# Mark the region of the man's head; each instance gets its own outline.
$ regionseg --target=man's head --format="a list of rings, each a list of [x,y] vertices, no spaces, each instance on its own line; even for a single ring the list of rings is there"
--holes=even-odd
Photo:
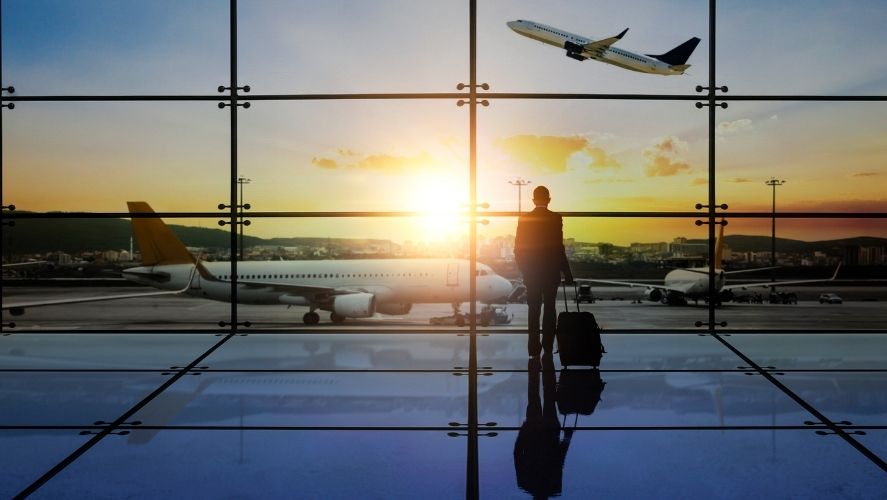
[[[533,194],[533,201],[536,206],[547,207],[550,201],[550,194],[548,189],[544,186],[539,186],[534,189]]]

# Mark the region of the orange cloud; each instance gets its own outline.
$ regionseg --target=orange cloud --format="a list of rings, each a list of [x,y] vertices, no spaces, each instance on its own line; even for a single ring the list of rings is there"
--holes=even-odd
[[[708,179],[706,178],[696,178],[692,181],[691,185],[707,185],[708,183]]]
[[[731,183],[748,183],[755,182],[752,180],[747,178],[735,177],[734,178],[730,178],[726,179],[726,182]]]
[[[515,161],[542,173],[563,173],[567,171],[568,162],[573,155],[583,153],[592,160],[587,166],[594,169],[617,168],[622,166],[602,148],[592,145],[587,137],[579,136],[553,136],[517,135],[494,141],[494,145],[501,149]]]
[[[334,160],[329,158],[315,157],[311,159],[311,163],[321,168],[328,169],[335,169],[339,167],[338,163]]]
[[[652,146],[644,150],[643,154],[646,160],[645,173],[647,177],[672,176],[677,175],[684,172],[689,173],[693,169],[688,163],[678,160],[679,155],[687,149],[687,144],[672,136],[668,136],[661,139]]]
[[[857,172],[859,173],[855,173],[851,174],[851,177],[865,177],[878,176],[882,174],[878,172]]]
[[[424,151],[412,156],[403,156],[384,154],[373,154],[361,158],[359,154],[349,149],[340,149],[336,151],[340,158],[336,159],[321,157],[312,157],[312,164],[322,169],[336,169],[343,168],[378,171],[396,174],[414,172],[421,169],[426,169],[437,164],[430,154]]]

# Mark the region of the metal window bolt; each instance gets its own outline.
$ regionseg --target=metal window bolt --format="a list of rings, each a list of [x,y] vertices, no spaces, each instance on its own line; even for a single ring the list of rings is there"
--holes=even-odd
[[[469,436],[469,434],[467,433],[449,432],[448,431],[447,436],[452,437],[462,437]],[[498,435],[498,433],[496,432],[486,432],[488,433],[478,434],[479,437],[494,437]]]
[[[702,92],[711,88],[709,87],[699,85],[695,87],[696,92]],[[728,91],[728,87],[727,86],[723,86],[719,87],[715,86],[713,90],[718,91],[719,90],[725,93],[729,92]]]
[[[130,431],[124,430],[122,431],[113,431],[108,433],[108,434],[113,435],[117,435],[124,436],[130,434]],[[88,430],[84,430],[79,433],[79,435],[94,435],[102,433],[100,432],[102,431],[97,432]]]
[[[246,102],[242,103],[237,103],[236,106],[241,106],[245,109],[249,109],[251,105],[250,102]],[[218,105],[219,109],[223,109],[228,106],[231,106],[231,103],[219,102]]]
[[[465,105],[470,103],[470,101],[466,100],[461,100],[461,99],[456,102],[457,106],[461,107]],[[480,100],[476,102],[481,105],[486,107],[489,106],[489,101],[485,99],[484,100]]]
[[[241,221],[238,221],[233,223],[239,225],[241,224],[245,226],[250,226],[252,221],[248,220]],[[221,220],[217,222],[219,226],[223,226],[232,224],[232,222],[228,221]]]
[[[709,326],[713,326],[709,323],[700,321],[697,321],[694,323],[696,327]],[[726,327],[728,323],[726,321],[722,321],[722,322],[712,324],[716,326]]]
[[[0,91],[4,91],[10,94],[14,94],[15,93],[15,89],[14,86],[10,86],[0,88]]]
[[[2,207],[3,210],[7,210],[11,212],[16,210],[16,206],[12,204],[10,205],[2,206]]]
[[[696,220],[695,223],[696,226],[701,226],[705,224],[714,224],[726,226],[729,223],[725,220],[717,221],[713,222],[698,220]]]
[[[696,102],[695,107],[696,105],[696,108],[700,109],[705,106],[712,106],[712,104],[708,103]],[[729,105],[725,102],[721,102],[723,103],[717,103],[713,104],[713,106],[720,107],[724,109],[726,109]]]
[[[240,87],[236,87],[237,90],[241,90],[246,93],[250,93],[251,87],[248,85],[247,85]],[[227,90],[230,90],[230,87],[228,87],[220,85],[217,89],[219,93],[222,93]]]
[[[830,432],[819,430],[815,431],[816,434],[821,436],[839,434],[838,432]],[[857,430],[855,431],[844,431],[848,434],[855,435],[866,435],[865,431]]]
[[[241,326],[248,327],[252,326],[250,321],[242,321],[244,322],[240,322],[236,323],[236,326]],[[234,325],[232,323],[223,321],[219,321],[218,324],[221,327],[225,327]]]
[[[696,209],[699,210],[703,208],[710,208],[710,205],[700,204],[702,203],[697,203],[695,206]],[[723,210],[727,210],[729,205],[725,204],[720,204],[722,205],[715,205],[715,208],[719,208]]]
[[[249,210],[252,206],[248,203],[241,205],[235,205],[235,208],[243,208],[241,209]],[[218,206],[218,210],[222,210],[231,208],[231,205],[221,204],[221,202]]]
[[[479,88],[480,88],[484,90],[488,90],[490,89],[490,85],[486,83],[482,83],[480,84],[476,84],[472,87]],[[459,83],[456,87],[457,90],[462,90],[466,88],[470,88],[473,86],[469,84]]]
[[[16,323],[14,322],[11,322],[7,323],[2,323],[2,327],[5,328],[14,328],[16,327]],[[4,334],[4,336],[8,336],[10,334]]]
[[[827,425],[821,422],[805,421],[804,421],[804,425],[810,426],[817,425]],[[847,425],[845,426],[853,425],[852,422],[844,420],[844,421],[835,422],[836,425]]]
[[[15,104],[13,103],[7,103],[9,104],[4,104],[0,105],[0,107],[7,108],[11,110],[12,110],[15,108]]]

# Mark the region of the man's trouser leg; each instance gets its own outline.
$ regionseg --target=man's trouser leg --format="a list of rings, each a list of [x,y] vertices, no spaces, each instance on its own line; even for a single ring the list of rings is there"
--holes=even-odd
[[[558,282],[545,284],[541,289],[543,302],[542,335],[542,344],[547,354],[553,353],[553,346],[555,338],[557,315],[556,302],[557,304],[557,295],[559,284]]]
[[[526,283],[527,291],[528,317],[528,353],[531,357],[539,355],[542,349],[542,345],[539,338],[540,328],[540,315],[542,311],[543,294],[542,287],[535,283]]]

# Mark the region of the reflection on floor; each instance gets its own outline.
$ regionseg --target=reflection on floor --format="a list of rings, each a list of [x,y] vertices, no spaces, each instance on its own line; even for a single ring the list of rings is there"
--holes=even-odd
[[[773,497],[883,498],[887,482],[887,334],[854,334],[701,336],[697,334],[605,334],[607,352],[600,370],[561,368],[557,359],[527,360],[525,336],[506,332],[476,337],[478,374],[468,373],[470,337],[453,333],[251,334],[246,336],[18,333],[0,340],[0,497],[33,492],[46,497],[156,497],[457,498],[477,490],[482,497],[722,498]]]

